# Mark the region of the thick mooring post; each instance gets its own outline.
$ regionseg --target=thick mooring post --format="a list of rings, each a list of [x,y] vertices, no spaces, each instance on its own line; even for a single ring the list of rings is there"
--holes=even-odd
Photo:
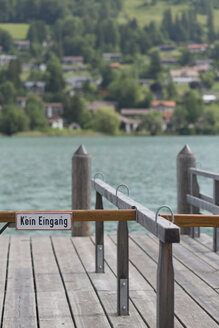
[[[128,228],[127,221],[119,221],[118,223],[117,240],[117,311],[118,315],[129,315],[129,262],[128,235]]]
[[[219,229],[217,226],[215,229],[214,227],[213,242],[213,251],[215,252],[219,251]],[[219,206],[219,181],[214,180],[214,204],[218,206]]]
[[[95,246],[96,266],[96,273],[103,273],[104,271],[104,222],[102,221],[97,221],[95,224]],[[97,191],[96,193],[96,203],[95,208],[98,209],[103,209],[103,206],[102,197]]]
[[[194,167],[195,167],[195,156],[192,152],[188,145],[186,145],[180,152],[177,157],[177,195],[178,213],[181,214],[189,214],[191,210],[190,206],[187,202],[186,197],[186,195],[190,193],[190,177],[189,168]],[[192,231],[193,230],[189,227],[182,227],[181,229],[181,233],[184,234],[191,235]]]
[[[84,146],[85,145],[81,145],[74,154],[72,158],[72,209],[90,209],[91,189],[91,157],[88,153]],[[89,236],[91,231],[91,222],[73,222],[72,236]]]
[[[157,324],[157,328],[174,328],[174,275],[172,259],[172,243],[164,243],[160,241],[159,244],[159,253],[157,273],[157,316],[156,320]]]

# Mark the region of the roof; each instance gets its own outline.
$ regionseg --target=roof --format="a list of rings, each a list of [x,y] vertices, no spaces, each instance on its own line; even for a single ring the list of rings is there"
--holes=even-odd
[[[84,57],[82,56],[65,56],[61,58],[63,59],[61,60],[74,61],[84,61]]]
[[[163,119],[169,119],[175,114],[171,113],[163,113],[162,115]]]
[[[59,117],[52,119],[49,120],[49,123],[60,122],[58,121],[63,121],[63,119]]]
[[[61,103],[45,103],[45,107],[58,107],[62,108],[63,106],[63,104]]]
[[[102,109],[100,108],[107,107],[111,107],[115,108],[116,107],[118,103],[117,102],[103,101],[95,101],[91,103],[90,103],[87,108],[87,109],[92,111]]]
[[[188,49],[192,50],[195,49],[193,50],[197,49],[201,49],[208,48],[208,44],[189,44],[188,47]]]
[[[27,98],[28,97],[18,96],[16,97],[16,101],[25,101]]]
[[[152,103],[152,107],[157,107],[161,105],[165,106],[166,107],[173,107],[173,109],[176,105],[176,102],[174,101],[167,101],[163,100],[165,101],[153,101]]]
[[[110,63],[110,67],[113,68],[120,68],[120,63],[114,62],[115,63]]]
[[[121,109],[121,114],[124,115],[145,115],[149,113],[151,111],[148,109]]]

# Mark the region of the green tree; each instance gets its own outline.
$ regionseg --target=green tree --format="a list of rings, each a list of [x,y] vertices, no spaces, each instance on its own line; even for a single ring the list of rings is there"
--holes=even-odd
[[[166,90],[167,92],[167,98],[170,99],[176,99],[178,95],[177,90],[175,83],[171,80],[169,80],[168,83]]]
[[[211,72],[202,73],[201,75],[201,79],[202,83],[205,88],[210,89],[212,88],[215,81],[215,76],[214,72],[210,71]]]
[[[113,100],[118,101],[119,107],[122,108],[131,108],[137,106],[139,102],[140,98],[140,88],[136,81],[131,79],[127,76],[122,76],[115,81],[113,81],[109,86],[109,97]]]
[[[45,117],[45,108],[43,102],[37,96],[33,95],[28,98],[27,101],[25,109],[25,112],[29,119],[30,123],[30,129],[33,130],[44,130],[48,125],[47,121]]]
[[[90,128],[92,124],[92,119],[91,114],[86,108],[86,104],[83,98],[76,94],[73,97],[67,96],[64,97],[64,116],[66,120],[69,124],[74,122],[79,124],[82,128]]]
[[[213,11],[211,5],[209,5],[209,7],[207,15],[207,22],[208,36],[209,42],[213,42],[215,38],[214,20]]]
[[[1,123],[0,128],[1,132],[7,135],[12,135],[18,132],[25,131],[29,130],[29,120],[25,112],[22,108],[17,107],[13,105],[7,105],[3,107],[1,119]]]
[[[44,22],[42,21],[34,21],[30,23],[27,35],[27,39],[31,41],[31,43],[41,43],[45,40],[47,39],[47,28]]]
[[[13,45],[13,41],[11,35],[6,31],[2,29],[0,29],[0,44],[3,48],[4,53],[5,52],[9,52],[12,49]],[[2,12],[1,9],[0,12]],[[4,11],[3,14],[4,16]]]
[[[94,129],[97,131],[105,133],[111,135],[115,135],[118,133],[120,124],[120,119],[119,114],[115,112],[115,111],[113,108],[105,107],[101,109],[96,111],[94,114]]]
[[[6,81],[0,85],[0,103],[3,104],[8,104],[13,103],[15,94],[15,89],[13,83],[9,81]]]
[[[199,92],[195,90],[190,90],[192,91],[187,92],[184,97],[184,106],[186,110],[187,114],[186,119],[188,123],[188,124],[195,123],[200,116],[202,115],[203,111],[203,104],[201,96]]]
[[[160,58],[160,54],[158,50],[153,50],[150,54],[150,64],[149,73],[152,79],[153,78],[157,78],[159,73],[162,71],[162,67]]]
[[[58,58],[54,56],[52,56],[48,62],[47,65],[47,72],[46,87],[46,91],[56,93],[58,93],[62,91],[64,86],[64,81],[62,73],[62,70],[60,62]]]
[[[20,78],[21,70],[22,72],[20,60],[18,59],[16,59],[11,61],[10,62],[7,69],[6,74],[7,79],[12,82],[15,88],[18,89],[21,87],[22,83]]]
[[[160,113],[150,113],[146,115],[145,115],[143,119],[138,128],[139,131],[144,131],[148,132],[152,135],[155,135],[162,131],[162,117]]]

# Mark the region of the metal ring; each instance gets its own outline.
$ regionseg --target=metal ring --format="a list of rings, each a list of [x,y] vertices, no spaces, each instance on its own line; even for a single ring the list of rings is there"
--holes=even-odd
[[[116,189],[116,205],[118,208],[118,194],[117,196],[120,187],[125,187],[127,189],[128,195],[129,197],[129,190],[128,186],[124,184],[122,184],[118,185],[118,187]]]
[[[101,172],[97,172],[94,176],[94,183],[95,181],[95,180],[98,175],[102,176],[102,180],[105,181],[105,177],[103,173]]]
[[[174,223],[174,215],[171,207],[167,205],[163,205],[159,207],[156,212],[155,216],[156,230],[156,234],[158,230],[158,226],[157,222],[158,216],[160,209],[165,208],[169,209],[169,210],[171,213],[172,219],[172,223]],[[170,225],[170,222],[169,223]]]

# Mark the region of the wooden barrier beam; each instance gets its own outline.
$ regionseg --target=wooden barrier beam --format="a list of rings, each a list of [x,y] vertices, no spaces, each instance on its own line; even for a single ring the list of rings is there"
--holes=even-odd
[[[73,222],[88,221],[135,221],[136,219],[136,212],[135,208],[130,210],[76,210],[56,211],[23,211],[24,213],[27,212],[35,214],[38,213],[45,213],[49,214],[51,212],[51,214],[58,213],[72,213],[72,216]],[[8,222],[13,223],[15,222],[16,212],[14,211],[9,211],[11,212],[5,211],[6,212],[2,211],[0,213],[0,222]],[[22,211],[18,211],[17,213],[22,213]]]
[[[219,227],[219,215],[209,215],[191,214],[175,214],[174,217],[174,224],[175,224],[180,227]],[[159,215],[170,221],[172,221],[172,219],[171,215],[167,214],[161,214]]]

